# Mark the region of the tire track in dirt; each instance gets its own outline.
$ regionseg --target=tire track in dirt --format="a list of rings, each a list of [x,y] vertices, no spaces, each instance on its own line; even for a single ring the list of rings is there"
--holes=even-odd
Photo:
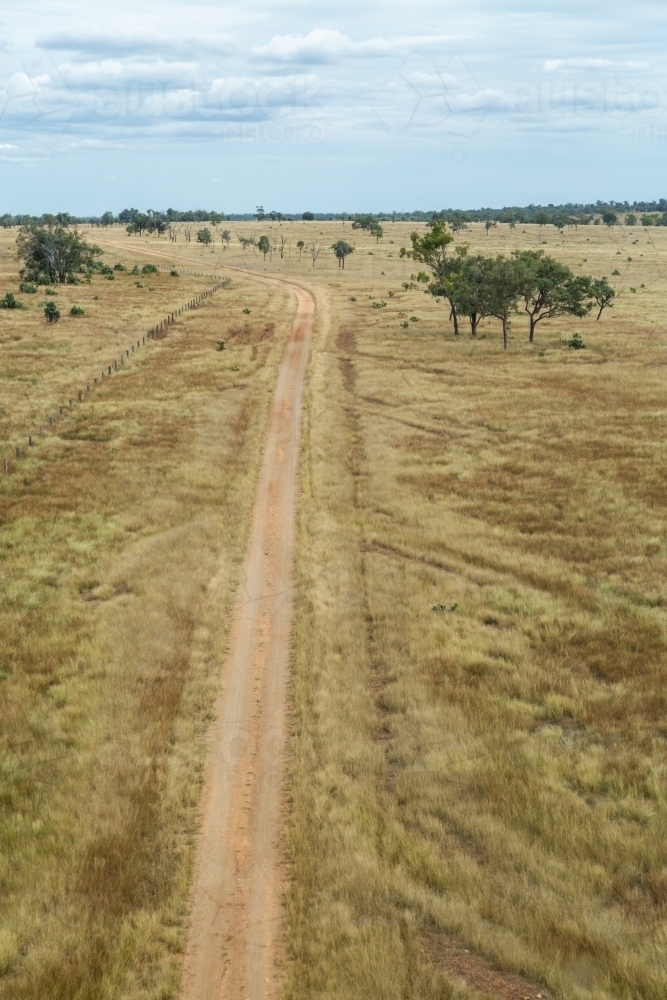
[[[223,686],[216,703],[203,800],[203,821],[191,897],[191,911],[180,993],[181,1000],[262,1000],[277,995],[280,977],[276,962],[283,951],[283,913],[284,873],[280,846],[286,726],[286,696],[291,620],[302,393],[315,312],[313,297],[301,288],[281,281],[297,298],[297,314],[281,367],[272,403],[247,552],[233,617],[228,654],[223,673]]]
[[[284,280],[233,267],[228,269],[287,288],[297,299],[297,312],[279,373],[270,413],[247,550],[231,625],[229,646],[211,728],[202,806],[202,823],[190,900],[190,915],[179,1000],[269,1000],[279,994],[281,983],[279,962],[284,953],[284,864],[281,850],[287,682],[292,611],[298,475],[303,387],[315,315],[315,300],[309,292]]]

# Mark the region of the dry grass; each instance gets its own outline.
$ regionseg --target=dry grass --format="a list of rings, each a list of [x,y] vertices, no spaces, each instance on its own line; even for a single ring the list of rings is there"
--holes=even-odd
[[[288,297],[236,276],[232,284],[171,328],[167,338],[151,346],[63,418],[0,483],[0,557],[2,561],[0,700],[0,996],[5,1000],[170,997],[176,990],[206,727],[217,688],[227,617],[242,557],[271,389],[289,325]],[[128,325],[149,325],[212,280],[159,278],[151,301],[135,311],[127,276],[110,283],[96,277],[91,288],[60,289],[60,296],[99,294],[106,312],[48,329],[36,310],[0,314],[7,352],[19,373],[4,398],[6,436],[25,433],[20,421],[59,401],[73,380],[98,368],[97,355],[126,343]],[[30,354],[17,355],[11,331],[33,346]],[[43,363],[49,337],[58,348]],[[224,353],[214,349],[217,338],[228,342]]]
[[[453,337],[443,307],[403,288],[411,263],[397,262],[386,240],[369,258],[353,257],[344,277],[322,268],[317,281],[327,284],[333,319],[313,357],[304,456],[294,677],[295,731],[290,843],[294,869],[290,898],[290,931],[295,963],[289,998],[528,996],[663,998],[667,992],[666,708],[667,618],[664,467],[667,461],[664,323],[667,318],[667,234],[587,228],[558,239],[549,232],[549,251],[594,275],[607,274],[624,258],[618,304],[600,320],[545,322],[532,349],[522,319],[515,319],[510,351],[503,355],[498,324],[485,323],[480,341]],[[537,245],[538,230],[484,234],[480,227],[465,235],[476,249]],[[561,342],[578,328],[589,348],[575,353]],[[386,227],[398,247],[411,227]],[[399,311],[420,318],[402,330]],[[368,294],[389,303],[374,310]]]
[[[290,255],[267,261],[241,248],[236,236],[270,228],[235,224],[229,251],[107,234],[136,259],[150,251],[200,269],[228,264],[294,277],[315,289],[320,317],[305,415],[293,676],[294,725],[289,838],[292,872],[288,911],[292,969],[288,1000],[522,997],[663,999],[667,991],[667,869],[665,785],[665,382],[667,231],[587,228],[571,233],[471,229],[464,237],[492,253],[549,242],[546,250],[594,276],[620,270],[618,304],[600,320],[544,323],[532,348],[519,317],[505,356],[497,323],[484,323],[477,343],[453,337],[442,305],[403,285],[415,265],[397,258],[412,226],[388,223],[380,245],[340,224],[276,224],[292,243]],[[33,450],[21,473],[1,480],[4,661],[0,669],[1,998],[169,997],[174,992],[205,729],[224,639],[224,624],[242,551],[266,408],[288,316],[283,297],[238,275],[226,291],[135,362]],[[358,245],[342,273],[331,255],[299,261],[295,243],[312,235],[329,244],[342,235]],[[18,380],[10,413],[38,414]],[[589,347],[574,353],[561,342],[577,329]],[[7,335],[24,314],[0,314]],[[52,399],[69,384],[66,361]],[[28,355],[18,365],[21,379],[33,373]],[[212,352],[217,338],[227,339],[229,352]]]

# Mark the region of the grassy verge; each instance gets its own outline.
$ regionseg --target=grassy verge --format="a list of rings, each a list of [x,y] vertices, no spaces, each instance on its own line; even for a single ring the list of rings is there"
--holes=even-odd
[[[226,621],[243,553],[268,406],[291,315],[287,295],[235,277],[231,288],[214,296],[66,416],[0,484],[0,557],[2,568],[0,691],[0,996],[7,1000],[119,997],[164,998],[175,995],[206,729],[224,650]],[[56,334],[72,353],[84,355],[78,332],[61,325]],[[66,383],[66,365],[44,391],[47,395]],[[21,336],[43,337],[36,315]],[[104,290],[111,307],[119,279]],[[216,340],[226,340],[226,350],[216,350]]]
[[[357,303],[333,289],[334,315],[313,359],[304,448],[294,665],[295,730],[290,847],[294,867],[288,907],[294,967],[288,998],[529,997],[661,998],[665,995],[667,893],[665,673],[667,664],[665,571],[667,508],[660,470],[665,466],[664,289],[654,261],[646,268],[652,304],[621,299],[613,318],[585,326],[586,352],[565,348],[566,322],[548,327],[533,350],[519,343],[503,358],[496,335],[474,344],[423,321],[403,335],[393,319],[363,307],[361,277],[349,278]],[[616,255],[599,237],[598,254]]]

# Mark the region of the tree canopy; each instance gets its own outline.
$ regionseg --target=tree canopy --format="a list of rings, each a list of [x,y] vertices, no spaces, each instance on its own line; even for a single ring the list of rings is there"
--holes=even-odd
[[[54,226],[28,226],[22,228],[17,239],[17,248],[20,259],[25,263],[20,276],[26,280],[42,284],[61,283],[74,279],[74,275],[92,265],[96,257],[103,253],[99,247],[88,243],[74,230],[70,230],[58,225]]]

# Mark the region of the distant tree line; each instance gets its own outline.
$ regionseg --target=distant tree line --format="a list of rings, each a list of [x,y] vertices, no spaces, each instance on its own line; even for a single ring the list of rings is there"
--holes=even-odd
[[[538,324],[547,319],[565,315],[584,317],[595,308],[599,319],[604,309],[613,305],[615,291],[606,278],[596,278],[574,274],[567,266],[536,250],[516,251],[508,258],[504,256],[470,255],[466,244],[456,247],[453,254],[448,252],[454,239],[443,220],[436,220],[425,235],[414,232],[411,236],[412,249],[401,248],[399,256],[411,258],[427,266],[430,273],[421,270],[413,279],[426,285],[426,291],[439,300],[443,299],[448,303],[455,336],[460,334],[460,321],[469,320],[472,336],[476,335],[479,322],[486,317],[498,319],[502,323],[503,345],[507,349],[510,319],[522,307],[529,320],[529,340],[533,342]]]
[[[546,224],[583,225],[602,220],[605,214],[628,217],[633,216],[644,225],[667,225],[667,198],[655,201],[575,203],[519,206],[508,206],[500,208],[421,210],[402,212],[351,213],[347,212],[321,213],[306,211],[299,213],[284,213],[273,210],[267,212],[259,205],[253,213],[226,213],[202,209],[182,211],[171,208],[164,210],[147,209],[145,213],[135,208],[127,208],[116,214],[108,211],[99,216],[75,216],[68,213],[45,214],[40,216],[4,213],[0,218],[0,225],[6,228],[29,224],[60,225],[66,228],[73,225],[107,226],[114,224],[129,225],[135,223],[138,217],[154,220],[153,224],[164,232],[169,224],[229,221],[316,221],[336,221],[356,223],[372,218],[376,224],[401,221],[424,223],[443,221],[457,228],[470,223]]]

